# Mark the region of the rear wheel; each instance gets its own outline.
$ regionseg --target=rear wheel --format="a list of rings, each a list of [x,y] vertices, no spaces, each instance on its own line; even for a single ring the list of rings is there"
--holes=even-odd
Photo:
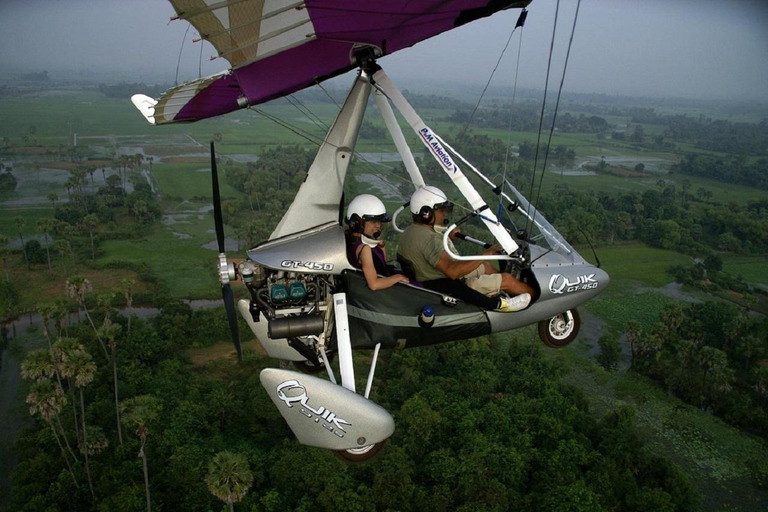
[[[333,452],[336,457],[347,463],[358,464],[364,463],[374,458],[380,453],[387,443],[388,439],[386,439],[380,442],[358,448],[345,450],[336,450]]]
[[[573,309],[557,315],[549,319],[543,320],[539,322],[538,327],[539,334],[544,344],[552,348],[563,348],[572,342],[577,336],[579,332],[581,324],[580,316],[577,310]]]

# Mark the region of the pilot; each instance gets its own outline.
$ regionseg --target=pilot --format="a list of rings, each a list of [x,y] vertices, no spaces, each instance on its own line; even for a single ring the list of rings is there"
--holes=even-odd
[[[354,198],[349,204],[347,209],[346,222],[348,226],[347,235],[347,253],[348,259],[353,266],[363,271],[368,287],[372,290],[378,290],[388,288],[400,282],[408,283],[409,279],[401,273],[397,273],[394,269],[387,264],[385,242],[380,239],[382,232],[382,224],[392,220],[387,214],[384,204],[375,196],[368,194],[362,194]]]
[[[414,277],[429,289],[458,298],[486,309],[501,312],[513,312],[522,310],[528,306],[534,293],[533,288],[509,274],[497,272],[489,265],[477,260],[469,261],[453,260],[443,248],[443,237],[453,205],[439,188],[427,185],[414,192],[410,201],[410,210],[413,216],[413,224],[406,229],[401,237],[398,249],[398,259],[406,270],[412,270]],[[498,244],[486,250],[483,254],[496,254],[501,248]],[[455,233],[451,233],[450,237],[455,237]]]

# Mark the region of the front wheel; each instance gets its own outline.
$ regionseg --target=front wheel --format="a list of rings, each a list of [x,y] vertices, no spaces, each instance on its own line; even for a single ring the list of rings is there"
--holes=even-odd
[[[357,464],[364,463],[374,458],[380,453],[387,443],[388,439],[386,439],[380,442],[358,448],[343,450],[333,450],[334,455],[346,463]]]
[[[577,336],[579,332],[581,324],[580,316],[577,310],[573,309],[557,315],[549,319],[543,320],[538,323],[538,329],[540,337],[544,344],[552,348],[563,348],[572,342]]]

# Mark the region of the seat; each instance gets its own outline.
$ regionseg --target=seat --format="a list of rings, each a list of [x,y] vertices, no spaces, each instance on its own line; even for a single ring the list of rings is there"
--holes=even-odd
[[[397,261],[400,266],[403,273],[412,281],[417,281],[416,278],[412,263],[404,258],[398,253],[397,256]]]

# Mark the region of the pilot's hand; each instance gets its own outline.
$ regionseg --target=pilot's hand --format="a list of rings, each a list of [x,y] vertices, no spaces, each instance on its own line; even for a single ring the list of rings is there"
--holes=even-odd
[[[492,255],[499,254],[502,250],[502,248],[500,244],[494,244],[494,245],[487,249],[482,253],[485,255]]]
[[[400,279],[401,278],[398,282],[406,284],[409,284],[410,282],[409,278],[407,276],[403,275],[399,275]]]
[[[449,233],[449,239],[452,241],[456,241],[458,234],[462,232],[461,231],[460,228],[457,227]]]

